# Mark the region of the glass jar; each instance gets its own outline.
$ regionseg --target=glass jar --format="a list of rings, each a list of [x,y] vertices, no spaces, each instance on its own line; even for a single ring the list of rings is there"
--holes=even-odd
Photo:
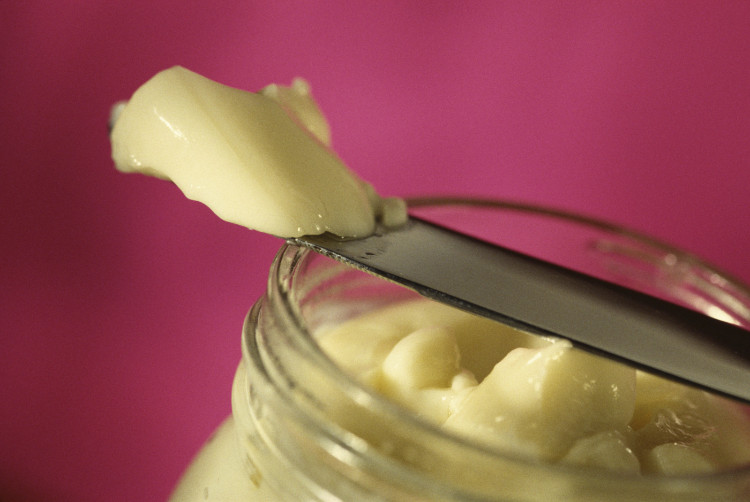
[[[270,271],[268,290],[247,315],[243,330],[242,357],[232,390],[233,417],[223,425],[192,464],[172,497],[172,501],[217,500],[248,501],[549,501],[750,501],[750,466],[703,476],[638,476],[541,463],[497,451],[485,445],[455,436],[401,408],[346,375],[317,347],[316,334],[324,328],[382,306],[412,298],[413,292],[288,243],[279,252]],[[440,198],[410,200],[411,213],[547,260],[672,301],[750,328],[750,289],[691,255],[625,229],[583,217],[534,206],[495,201]]]

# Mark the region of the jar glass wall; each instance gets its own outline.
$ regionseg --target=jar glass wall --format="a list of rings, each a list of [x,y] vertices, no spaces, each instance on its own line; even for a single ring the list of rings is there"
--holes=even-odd
[[[441,501],[563,501],[629,501],[750,500],[750,467],[701,476],[635,476],[539,462],[454,435],[386,399],[340,370],[318,347],[315,336],[329,327],[380,307],[412,299],[415,293],[304,249],[286,244],[279,252],[270,272],[268,292],[250,311],[243,330],[243,355],[232,392],[234,421],[229,428],[237,442],[228,462],[236,462],[246,500]],[[496,201],[449,199],[423,199],[410,201],[412,213],[547,260],[670,300],[746,327],[750,326],[750,294],[742,284],[692,256],[635,233],[594,220],[537,207]]]

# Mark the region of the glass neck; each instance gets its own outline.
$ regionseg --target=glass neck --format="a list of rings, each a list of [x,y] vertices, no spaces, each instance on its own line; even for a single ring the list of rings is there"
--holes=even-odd
[[[554,494],[557,501],[627,501],[714,500],[705,494],[732,501],[748,481],[748,475],[732,473],[699,479],[633,477],[549,465],[503,454],[449,434],[435,426],[422,421],[345,375],[319,350],[313,334],[332,319],[337,323],[379,305],[400,301],[411,293],[401,288],[289,244],[281,249],[271,270],[268,293],[250,310],[243,332],[243,363],[233,393],[233,407],[241,443],[248,457],[251,476],[260,477],[279,494],[280,500],[401,500],[449,502],[458,501],[544,501]]]

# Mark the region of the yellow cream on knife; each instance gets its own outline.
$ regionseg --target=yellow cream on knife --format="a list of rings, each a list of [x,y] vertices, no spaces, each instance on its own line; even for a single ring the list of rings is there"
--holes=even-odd
[[[405,219],[405,206],[397,199],[382,199],[350,170],[328,146],[330,141],[328,124],[311,96],[308,84],[297,79],[291,87],[272,85],[255,94],[222,85],[181,67],[173,67],[156,75],[137,90],[127,104],[118,108],[111,133],[112,155],[118,170],[139,172],[173,181],[187,197],[204,203],[222,219],[277,236],[292,237],[330,232],[345,237],[361,237],[373,232],[377,218],[384,218],[386,224],[396,224]]]

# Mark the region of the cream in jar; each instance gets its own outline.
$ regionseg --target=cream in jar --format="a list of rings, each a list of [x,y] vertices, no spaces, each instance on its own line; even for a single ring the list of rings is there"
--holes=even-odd
[[[321,347],[335,362],[359,380],[422,417],[460,435],[471,438],[504,451],[536,459],[632,473],[675,475],[705,473],[750,463],[750,422],[734,403],[573,348],[568,341],[531,335],[426,299],[419,299],[367,313],[318,335]]]

